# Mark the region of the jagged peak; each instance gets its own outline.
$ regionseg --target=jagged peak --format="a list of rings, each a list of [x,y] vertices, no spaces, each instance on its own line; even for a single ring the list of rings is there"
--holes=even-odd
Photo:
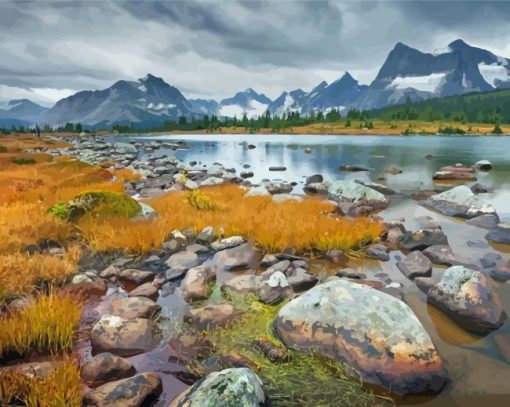
[[[452,41],[449,45],[448,43],[448,47],[454,50],[457,49],[464,48],[468,47],[471,48],[471,46],[461,39],[459,39]]]

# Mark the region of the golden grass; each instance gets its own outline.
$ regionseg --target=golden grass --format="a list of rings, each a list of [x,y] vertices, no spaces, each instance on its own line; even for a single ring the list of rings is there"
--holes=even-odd
[[[82,304],[79,299],[64,292],[51,291],[48,295],[40,295],[23,310],[0,315],[0,357],[13,354],[21,356],[33,352],[56,353],[71,350],[76,330],[81,317],[82,309]]]
[[[0,255],[0,305],[7,299],[13,296],[31,292],[43,283],[54,285],[63,282],[68,276],[77,272],[77,263],[80,253],[80,249],[76,246],[68,249],[63,258],[50,255],[36,254],[31,256],[27,254],[16,252]]]
[[[81,222],[80,227],[84,237],[95,250],[109,250],[123,248],[130,250],[144,252],[161,244],[172,230],[193,227],[197,232],[209,224],[226,236],[239,234],[260,244],[270,251],[278,251],[291,247],[299,251],[338,249],[347,250],[356,249],[369,242],[377,239],[383,230],[382,225],[367,218],[359,218],[351,220],[329,216],[333,206],[314,198],[307,198],[300,202],[290,201],[275,204],[270,197],[244,197],[245,189],[229,184],[223,186],[204,188],[202,194],[206,194],[210,202],[214,202],[214,210],[202,209],[189,201],[189,193],[173,193],[147,201],[160,215],[157,220],[149,222],[135,222],[119,219],[101,222]]]
[[[18,402],[29,407],[78,407],[82,405],[82,396],[79,367],[76,361],[66,357],[61,365],[57,367],[44,378],[37,377],[11,371],[0,374],[0,405],[12,405],[8,403]]]
[[[122,168],[124,169],[120,169],[114,170],[114,171],[113,175],[117,178],[116,179],[123,183],[131,181],[137,181],[141,179],[141,174],[137,173],[132,170],[128,168]]]

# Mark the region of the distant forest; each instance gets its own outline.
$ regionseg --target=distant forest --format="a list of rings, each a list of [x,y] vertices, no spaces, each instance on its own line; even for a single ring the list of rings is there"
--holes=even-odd
[[[305,116],[301,115],[297,112],[291,112],[280,116],[272,115],[268,112],[257,118],[249,118],[245,115],[241,118],[219,118],[215,115],[193,118],[180,117],[177,122],[169,121],[155,127],[139,129],[135,123],[113,125],[112,130],[122,133],[134,132],[197,131],[208,131],[213,132],[220,128],[244,127],[246,131],[254,133],[263,128],[276,132],[292,127],[304,126],[317,123],[327,123],[342,122],[346,128],[351,127],[356,120],[358,127],[372,129],[374,120],[380,120],[388,122],[399,121],[415,121],[438,122],[445,121],[463,123],[494,123],[497,129],[500,124],[510,123],[510,89],[480,93],[474,93],[431,99],[419,102],[408,101],[402,104],[369,111],[361,111],[353,108],[343,115],[336,108],[326,112],[317,111]],[[44,132],[80,132],[88,130],[79,123],[69,123],[54,130],[45,125]],[[17,132],[28,132],[33,130],[21,126],[17,129],[14,125],[11,129],[2,129],[2,133]]]

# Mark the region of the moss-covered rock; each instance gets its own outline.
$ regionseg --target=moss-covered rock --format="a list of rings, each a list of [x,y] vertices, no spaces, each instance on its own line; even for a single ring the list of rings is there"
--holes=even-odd
[[[124,194],[107,191],[89,191],[80,194],[66,204],[59,203],[50,208],[49,212],[61,218],[71,222],[75,222],[85,216],[96,218],[122,217],[131,218],[135,217],[143,213],[141,205],[134,199]]]

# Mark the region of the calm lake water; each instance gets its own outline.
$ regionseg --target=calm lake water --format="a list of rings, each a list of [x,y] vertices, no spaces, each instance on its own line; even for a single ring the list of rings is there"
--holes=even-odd
[[[226,167],[234,167],[239,173],[247,163],[256,176],[250,180],[255,183],[264,179],[292,181],[299,183],[293,192],[300,193],[304,184],[304,177],[320,172],[329,181],[351,178],[361,178],[383,183],[401,193],[393,197],[390,207],[380,214],[387,220],[405,218],[406,227],[411,230],[419,228],[415,216],[429,215],[440,221],[454,252],[475,265],[485,253],[498,253],[506,260],[510,259],[507,247],[490,247],[484,238],[487,231],[430,211],[411,199],[410,193],[435,187],[432,176],[442,166],[459,163],[469,166],[484,158],[492,162],[494,169],[486,173],[478,173],[478,182],[493,188],[494,192],[485,196],[495,207],[503,220],[510,220],[510,138],[485,136],[343,136],[275,135],[169,135],[136,137],[117,136],[114,140],[147,142],[162,140],[171,142],[184,141],[188,149],[174,151],[162,148],[142,155],[160,156],[164,154],[177,157],[185,162],[195,160],[206,166],[218,161]],[[400,401],[403,405],[419,404],[432,407],[453,406],[479,406],[486,403],[491,406],[510,406],[510,365],[505,361],[494,342],[494,336],[499,333],[510,333],[510,323],[506,323],[500,330],[484,337],[474,336],[461,329],[436,308],[427,304],[425,295],[396,268],[395,264],[404,254],[396,251],[391,253],[391,261],[383,263],[364,261],[363,266],[368,278],[378,273],[386,273],[391,279],[404,285],[404,299],[416,314],[431,336],[444,360],[452,381],[439,396],[431,399],[414,398]],[[161,302],[174,311],[173,318],[187,306],[174,294]],[[497,283],[506,311],[510,316],[510,285]],[[345,173],[338,171],[339,165],[358,165],[370,168],[369,172]],[[388,166],[398,166],[404,173],[397,175],[384,174],[384,180],[378,180]],[[164,389],[169,400],[183,388],[176,383]],[[269,166],[286,166],[285,172],[270,172]],[[436,267],[433,273],[440,273],[445,269]],[[255,145],[256,149],[247,149],[247,143]],[[435,156],[431,161],[424,158],[429,154]],[[468,245],[468,241],[477,241],[476,245]],[[305,153],[305,148],[310,148],[312,153]],[[154,360],[162,361],[159,354]]]

